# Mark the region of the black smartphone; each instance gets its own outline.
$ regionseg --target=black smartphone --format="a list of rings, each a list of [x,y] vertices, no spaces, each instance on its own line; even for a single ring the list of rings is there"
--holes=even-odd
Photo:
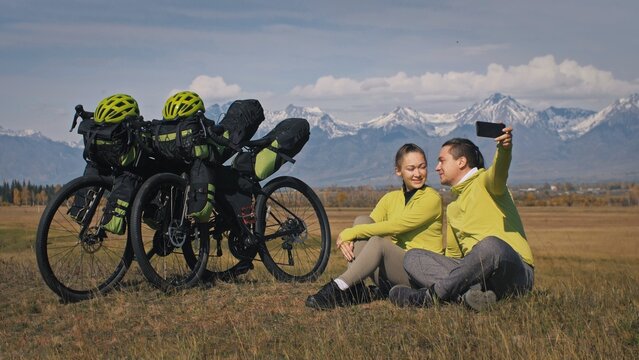
[[[501,123],[494,123],[490,122],[476,121],[476,135],[480,137],[484,137],[495,138],[504,134],[502,130],[505,128],[505,124]]]

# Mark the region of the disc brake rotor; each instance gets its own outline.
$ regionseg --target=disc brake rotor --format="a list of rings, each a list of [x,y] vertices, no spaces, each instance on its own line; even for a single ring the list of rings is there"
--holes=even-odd
[[[85,235],[81,240],[81,245],[84,251],[88,253],[92,254],[98,251],[102,247],[102,243],[104,239],[104,235],[103,230],[95,226],[88,229]]]

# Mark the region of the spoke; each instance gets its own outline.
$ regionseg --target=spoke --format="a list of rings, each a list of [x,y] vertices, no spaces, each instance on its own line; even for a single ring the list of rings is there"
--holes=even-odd
[[[49,254],[49,262],[55,258],[60,256],[64,258],[65,257],[79,247],[81,245],[78,243],[75,244],[70,246],[68,246],[68,250],[60,252],[58,252],[55,254]],[[56,263],[61,263],[59,262],[63,260],[58,260]],[[56,264],[52,264],[50,265],[54,265]]]

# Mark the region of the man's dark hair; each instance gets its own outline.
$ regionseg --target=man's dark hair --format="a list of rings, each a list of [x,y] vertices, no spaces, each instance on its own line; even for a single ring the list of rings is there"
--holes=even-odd
[[[478,147],[474,143],[467,139],[463,138],[454,138],[445,142],[441,147],[450,146],[449,151],[455,160],[462,156],[466,158],[469,166],[471,168],[475,167],[480,168],[484,168],[484,159]]]
[[[403,145],[402,145],[398,150],[395,157],[395,165],[397,169],[401,168],[401,163],[403,159],[404,156],[408,153],[413,152],[417,152],[423,155],[425,160],[426,160],[426,156],[424,150],[420,147],[417,145],[413,143],[408,143]]]

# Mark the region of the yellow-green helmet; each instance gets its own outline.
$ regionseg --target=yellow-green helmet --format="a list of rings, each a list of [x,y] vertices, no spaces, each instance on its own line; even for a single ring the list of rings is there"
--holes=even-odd
[[[103,99],[96,108],[94,114],[94,121],[98,123],[119,123],[129,116],[139,116],[140,114],[138,103],[131,96],[124,94],[115,94]]]
[[[188,117],[194,114],[199,110],[203,112],[205,111],[204,103],[196,92],[186,91],[181,91],[168,98],[164,106],[162,113],[164,120],[175,120]]]

